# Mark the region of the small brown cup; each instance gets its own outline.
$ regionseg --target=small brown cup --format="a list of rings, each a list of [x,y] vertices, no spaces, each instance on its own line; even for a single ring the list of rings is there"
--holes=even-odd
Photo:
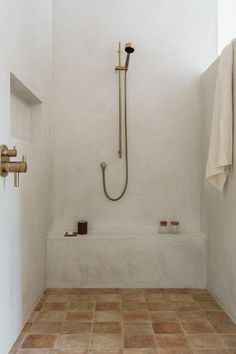
[[[80,220],[78,223],[78,234],[83,235],[87,234],[87,223],[88,225],[87,221],[83,220]]]

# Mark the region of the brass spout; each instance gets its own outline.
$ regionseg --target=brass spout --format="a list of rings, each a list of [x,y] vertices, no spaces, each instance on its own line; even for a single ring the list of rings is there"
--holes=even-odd
[[[27,165],[26,161],[22,159],[22,161],[6,162],[1,165],[3,166],[1,166],[4,171],[8,173],[13,173],[17,172],[19,173],[23,173],[27,172]]]

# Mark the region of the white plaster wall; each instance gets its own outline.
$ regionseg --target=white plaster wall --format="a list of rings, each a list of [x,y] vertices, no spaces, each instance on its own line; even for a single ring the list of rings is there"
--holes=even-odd
[[[46,280],[46,251],[45,236],[47,232],[49,183],[49,138],[50,108],[49,104],[51,72],[51,1],[17,0],[0,0],[0,137],[0,144],[16,145],[19,153],[19,158],[26,153],[29,167],[28,173],[21,176],[19,189],[13,188],[13,175],[9,176],[5,181],[0,177],[0,330],[0,354],[7,354],[38,298],[44,289]],[[10,72],[12,72],[42,100],[42,113],[39,124],[42,130],[41,138],[37,143],[14,139],[11,135],[10,118]]]
[[[117,0],[69,0],[55,0],[54,4],[53,19],[54,56],[53,109],[54,121],[53,125],[54,157],[51,226],[51,235],[61,230],[75,228],[78,218],[86,218],[89,222],[90,231],[105,231],[120,232],[137,231],[156,231],[159,218],[180,219],[185,229],[198,230],[200,226],[200,135],[199,76],[210,63],[215,59],[217,46],[217,1],[161,0]],[[117,158],[118,142],[118,123],[117,76],[114,71],[114,67],[117,63],[117,49],[118,41],[133,41],[137,48],[131,59],[128,75],[128,116],[130,171],[130,180],[126,195],[119,202],[113,203],[106,199],[103,192],[100,165],[101,160],[108,161],[107,175],[108,189],[112,195],[116,195],[121,191],[124,180],[124,163]]]
[[[235,0],[218,0],[218,53],[220,54],[222,50],[232,39],[236,37],[236,25],[235,16],[236,8],[236,4]]]
[[[222,196],[210,186],[206,189],[204,185],[205,181],[205,172],[208,153],[214,96],[217,68],[218,62],[215,62],[204,74],[202,78],[203,96],[203,138],[202,142],[203,150],[203,173],[202,178],[203,182],[202,197],[202,228],[208,239],[208,288],[236,323],[236,259],[235,255],[236,243],[236,221],[235,217],[236,207],[236,191],[235,187],[236,183],[235,164],[236,163],[235,148],[234,149],[234,159],[233,163],[234,167],[230,175]],[[235,142],[236,132],[234,128],[234,140]]]

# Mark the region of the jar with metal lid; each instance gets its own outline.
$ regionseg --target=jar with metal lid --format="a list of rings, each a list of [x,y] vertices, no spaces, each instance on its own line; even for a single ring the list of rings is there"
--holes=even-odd
[[[175,234],[179,234],[180,232],[180,225],[179,221],[171,221],[170,224],[170,233]]]
[[[167,221],[163,220],[160,221],[159,229],[159,233],[162,234],[166,234],[170,231],[168,229],[168,225]]]

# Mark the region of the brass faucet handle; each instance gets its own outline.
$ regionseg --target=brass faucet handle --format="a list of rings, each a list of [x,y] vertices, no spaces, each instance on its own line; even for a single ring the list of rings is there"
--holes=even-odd
[[[27,164],[26,157],[24,154],[22,157],[22,160],[20,164],[21,167],[19,172],[23,172],[23,173],[27,172]]]
[[[11,157],[16,157],[17,155],[17,150],[15,146],[14,145],[12,149],[8,149],[8,148],[2,150],[2,156]]]
[[[17,165],[17,171],[14,172],[14,185],[15,187],[19,187],[20,172],[21,173],[25,173],[27,170],[27,166],[26,157],[24,154],[22,157],[22,161],[18,162]]]
[[[19,172],[14,172],[14,187],[19,187]]]

